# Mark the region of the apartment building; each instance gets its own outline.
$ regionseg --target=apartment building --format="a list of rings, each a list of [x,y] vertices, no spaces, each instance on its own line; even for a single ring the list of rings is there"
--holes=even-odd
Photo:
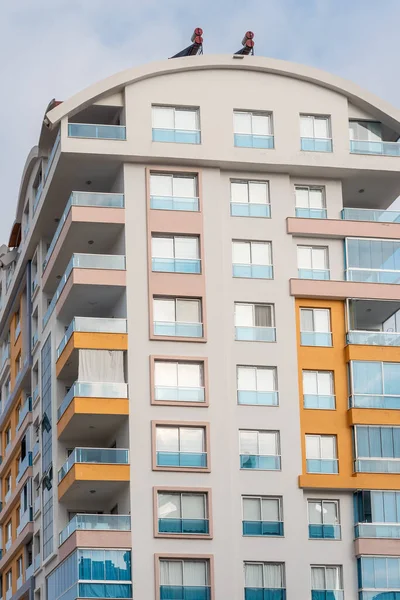
[[[400,192],[400,111],[346,81],[311,68],[256,56],[188,56],[131,69],[93,85],[65,102],[52,101],[46,112],[38,144],[29,155],[22,175],[15,220],[9,239],[8,267],[1,270],[0,360],[1,510],[0,515],[2,600],[74,600],[80,598],[135,598],[139,600],[369,600],[400,599],[400,212],[389,208]]]

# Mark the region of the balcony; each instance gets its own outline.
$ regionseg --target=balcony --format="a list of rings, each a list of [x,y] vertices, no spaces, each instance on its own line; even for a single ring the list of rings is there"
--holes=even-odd
[[[32,521],[33,521],[33,512],[32,507],[29,507],[23,514],[20,518],[20,523],[18,527],[17,528],[17,536],[19,536],[22,531],[27,524]]]
[[[341,212],[341,217],[343,220],[358,221],[370,222],[393,223],[400,223],[400,211],[383,210],[373,209],[351,208],[344,208]]]
[[[199,468],[203,469],[207,468],[207,452],[180,452],[160,451],[156,451],[157,467],[166,467],[189,468]]]
[[[242,521],[243,531],[243,536],[248,536],[281,537],[284,535],[284,531],[283,522],[279,521]]]
[[[286,590],[281,588],[265,588],[259,587],[255,588],[249,587],[245,587],[245,600],[286,600]]]
[[[278,455],[258,455],[240,454],[240,468],[243,469],[266,470],[281,470],[281,457]]]
[[[174,129],[152,128],[152,141],[155,142],[178,143],[193,144],[201,144],[201,134],[200,130],[186,130]]]
[[[29,397],[27,397],[23,406],[20,411],[17,425],[16,427],[17,431],[19,430],[24,420],[28,413],[32,411],[32,399],[29,395]]]
[[[82,192],[74,191],[71,194],[65,208],[43,262],[43,273],[53,253],[58,240],[73,206],[103,208],[124,208],[124,195],[115,193],[104,193]]]
[[[332,152],[332,139],[326,138],[316,138],[300,137],[301,145],[301,151],[322,152]]]
[[[362,331],[351,331],[347,333],[346,340],[347,344],[375,346],[392,346],[396,347],[400,346],[400,332],[388,332],[384,331],[380,332]]]
[[[349,408],[375,409],[400,410],[400,395],[396,396],[397,395],[373,394],[354,394],[349,397]]]
[[[346,337],[347,344],[363,345],[368,346],[392,346],[396,347],[400,346],[400,319],[398,319],[400,312],[400,301],[389,301],[350,299],[348,302],[348,312],[349,330]]]
[[[176,586],[160,585],[160,600],[211,600],[211,588],[207,586]]]
[[[68,136],[75,138],[95,139],[118,140],[126,140],[126,127],[119,125],[112,125],[85,123],[68,123]]]
[[[120,531],[131,531],[131,520],[130,515],[86,514],[77,514],[59,534],[59,545],[61,546],[71,535],[77,531],[111,531],[115,532]]]
[[[333,395],[308,394],[304,394],[303,398],[304,404],[304,408],[308,409],[329,410],[335,410],[335,396]]]
[[[307,459],[306,461],[307,473],[328,474],[338,474],[338,459],[320,459]]]
[[[21,479],[24,474],[29,467],[32,466],[32,452],[28,452],[22,461],[19,462],[18,472],[16,478],[16,482],[18,483]]]
[[[204,387],[190,387],[162,386],[155,386],[155,391],[154,400],[161,402],[192,402],[205,403],[205,391]]]
[[[298,277],[301,279],[324,280],[330,280],[330,271],[327,269],[298,269]]]
[[[155,272],[180,273],[199,274],[201,271],[201,263],[200,259],[184,259],[170,258],[152,257],[152,271]]]
[[[233,264],[233,277],[242,278],[268,279],[273,279],[273,267],[270,265],[241,264]]]
[[[58,494],[59,500],[68,503],[82,503],[84,509],[94,508],[96,511],[99,503],[111,502],[130,480],[129,453],[128,449],[104,448],[85,448],[81,447],[73,450],[67,460],[58,472]],[[91,495],[91,489],[96,489],[96,495]]]
[[[327,540],[337,539],[335,540],[341,539],[341,526],[333,524],[309,524],[309,539],[329,539]]]
[[[400,241],[395,239],[363,238],[347,237],[345,241],[346,273],[346,280],[349,281],[373,283],[394,284],[400,284],[400,269],[397,263],[397,258],[400,247]]]
[[[203,323],[170,322],[154,321],[154,335],[159,336],[177,337],[198,338],[203,338]]]
[[[238,390],[237,394],[238,400],[238,404],[243,405],[249,405],[272,406],[278,406],[279,402],[278,397],[278,391],[267,391],[245,390]]]
[[[153,194],[150,198],[150,205],[151,209],[158,210],[171,210],[175,211],[198,212],[199,210],[199,197],[187,197],[165,196],[154,196]]]
[[[242,134],[236,133],[234,135],[234,147],[249,148],[274,149],[274,135]]]
[[[126,319],[79,317],[75,317],[68,327],[66,332],[61,341],[57,349],[56,358],[58,360],[69,341],[75,332],[121,334],[127,334],[127,323]]]
[[[58,409],[58,418],[57,431],[59,440],[77,443],[84,439],[88,443],[96,445],[106,439],[111,431],[116,431],[126,420],[129,414],[128,392],[126,383],[106,382],[82,382],[76,381],[67,393]]]
[[[249,327],[245,326],[235,326],[235,339],[238,341],[249,341],[272,342],[276,342],[276,328],[274,327],[253,326]]]
[[[370,538],[393,539],[400,539],[400,523],[358,523],[355,527],[355,538]]]
[[[392,458],[359,458],[354,461],[354,471],[357,473],[400,473],[400,459]]]
[[[303,346],[332,347],[332,333],[328,332],[300,332],[301,341],[301,345]]]
[[[392,156],[400,156],[400,142],[382,141],[350,140],[350,153],[357,154],[375,155]]]
[[[28,581],[29,578],[32,577],[32,576],[34,572],[34,564],[32,563],[26,568],[25,575],[25,581]]]
[[[158,518],[158,532],[162,534],[171,534],[204,535],[209,535],[209,519],[186,519],[164,518]]]
[[[87,298],[88,291],[86,287],[90,288],[89,292],[93,293],[93,289],[98,293],[100,290],[103,295],[106,295],[108,287],[116,286],[117,287],[125,286],[125,281],[111,274],[112,272],[125,271],[125,256],[117,255],[87,254],[73,254],[71,259],[59,283],[55,293],[47,310],[43,318],[43,328],[46,326],[69,279],[74,269],[85,270],[92,270],[98,273],[94,282],[93,277],[86,278],[86,276],[71,279],[71,288],[75,282],[80,290],[76,290],[75,297],[76,303],[83,304],[83,297]]]
[[[271,209],[270,204],[257,203],[253,203],[249,202],[245,203],[231,202],[230,206],[231,208],[231,216],[238,217],[271,218]]]
[[[346,280],[356,282],[378,283],[383,284],[400,284],[400,271],[396,270],[380,269],[363,269],[359,268],[353,269],[350,268],[345,271],[346,275]]]

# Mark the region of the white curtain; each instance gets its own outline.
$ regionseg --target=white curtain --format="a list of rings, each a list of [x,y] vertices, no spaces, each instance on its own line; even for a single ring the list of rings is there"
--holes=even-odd
[[[310,116],[301,116],[300,119],[300,125],[301,137],[307,137],[311,138],[314,137],[313,118]]]
[[[197,181],[196,177],[192,176],[174,176],[172,180],[173,192],[173,197],[184,198],[190,198],[197,197]]]
[[[312,267],[312,258],[311,247],[299,246],[297,247],[298,267],[298,268],[303,269],[311,269]]]
[[[205,498],[203,494],[182,494],[182,518],[187,519],[206,519],[205,508]]]
[[[200,364],[190,363],[178,363],[178,385],[181,387],[202,387],[203,385],[202,367]]]
[[[270,521],[274,522],[280,520],[279,511],[279,500],[272,498],[262,498],[262,521]]]
[[[321,458],[320,453],[320,443],[319,436],[310,435],[306,435],[306,458],[309,459],[317,459]]]
[[[262,521],[261,514],[261,502],[259,498],[243,498],[243,519],[246,521]]]
[[[254,588],[263,588],[263,565],[259,564],[245,563],[245,587]]]
[[[184,586],[208,586],[208,578],[207,565],[205,561],[195,561],[185,560],[183,564],[184,576]]]
[[[152,237],[152,258],[174,258],[174,242],[173,238],[164,237],[160,237],[156,236],[157,237]]]
[[[189,452],[200,453],[204,451],[204,429],[200,428],[181,428],[180,431],[180,448],[179,448],[181,452]]]
[[[250,242],[246,242],[232,241],[232,260],[234,264],[251,264]]]
[[[312,268],[315,269],[326,269],[327,267],[327,249],[325,248],[312,248]]]
[[[235,304],[235,326],[244,326],[249,327],[254,326],[253,315],[253,305],[249,304]]]
[[[190,131],[199,129],[199,125],[198,112],[197,110],[175,109],[175,128],[179,130],[185,130]]]
[[[231,202],[236,203],[241,203],[246,204],[249,200],[249,190],[247,182],[231,182]]]
[[[268,242],[251,242],[251,263],[257,265],[271,265],[272,262],[271,257],[271,244]]]
[[[323,522],[327,524],[337,524],[338,522],[338,517],[337,504],[334,502],[325,501],[322,503],[323,513]]]
[[[321,188],[310,188],[309,191],[309,202],[310,208],[323,208],[324,206],[324,196],[323,189]]]
[[[340,590],[342,586],[341,587],[340,567],[326,567],[326,571],[325,575],[326,579],[326,590]]]
[[[330,136],[329,119],[327,118],[314,117],[314,136],[317,138],[329,138]]]
[[[278,564],[268,563],[264,563],[264,588],[270,588],[274,589],[283,587],[283,580],[282,565]]]
[[[317,373],[317,377],[318,393],[324,395],[329,395],[333,394],[333,378],[331,372],[325,372],[321,371]]]
[[[153,302],[153,315],[154,321],[165,322],[175,322],[175,301],[166,299],[155,299]]]
[[[174,561],[160,560],[160,581],[161,585],[166,586],[183,586],[183,565],[181,561]]]
[[[252,133],[259,135],[271,135],[271,119],[269,115],[260,115],[254,114],[256,115],[252,115]]]
[[[269,193],[268,184],[264,182],[249,182],[248,186],[249,200],[251,203],[262,204],[267,204],[268,202]]]
[[[178,428],[174,427],[156,427],[156,447],[157,451],[174,452],[179,452],[179,432]]]
[[[178,299],[176,302],[176,318],[177,322],[194,323],[200,323],[200,305],[199,301],[195,300],[182,300]]]
[[[272,455],[274,456],[278,454],[278,434],[275,432],[261,432],[258,434],[259,442],[259,450],[258,454],[263,455]]]
[[[174,109],[166,107],[153,106],[152,111],[152,124],[153,128],[159,128],[174,129]]]
[[[314,330],[317,332],[330,332],[330,313],[329,309],[313,309],[314,315]]]
[[[251,113],[246,113],[234,112],[234,132],[238,134],[252,134]]]
[[[276,370],[273,368],[256,368],[257,384],[257,391],[272,391],[276,390]]]
[[[159,493],[158,496],[158,518],[181,518],[181,498],[180,494],[176,493],[175,494]]]
[[[240,366],[237,370],[238,386],[238,390],[247,391],[256,391],[257,387],[256,373],[257,369],[253,367],[248,367]]]
[[[311,567],[311,586],[312,590],[324,590],[326,589],[325,584],[325,571],[324,567]]]
[[[198,237],[175,237],[174,241],[175,247],[175,258],[190,259],[195,259],[199,258]]]
[[[316,395],[318,393],[317,378],[317,372],[311,371],[303,371],[303,393],[306,394],[312,394]]]
[[[299,208],[309,208],[309,190],[308,188],[300,187],[296,187],[295,189],[296,207]]]
[[[258,436],[257,432],[247,431],[239,431],[240,439],[240,454],[258,455]]]
[[[335,436],[324,435],[320,437],[321,443],[321,458],[326,459],[336,459],[336,440]]]
[[[172,185],[173,183],[173,179],[171,175],[155,174],[150,174],[150,195],[155,196],[173,196],[173,189]]]
[[[322,524],[323,520],[322,515],[322,502],[318,501],[309,501],[308,503],[308,507],[309,523],[312,524]]]
[[[254,308],[255,314],[254,318],[255,326],[266,327],[272,327],[272,307],[269,305],[255,305]]]
[[[170,362],[164,361],[156,361],[154,365],[154,371],[155,385],[158,386],[176,387],[178,383],[177,370],[177,363]]]
[[[125,383],[124,372],[124,360],[123,351],[106,350],[79,349],[79,357],[78,380],[82,382],[112,382]]]
[[[302,308],[300,312],[301,322],[301,331],[306,332],[314,331],[313,330],[313,313],[312,309],[304,309]]]

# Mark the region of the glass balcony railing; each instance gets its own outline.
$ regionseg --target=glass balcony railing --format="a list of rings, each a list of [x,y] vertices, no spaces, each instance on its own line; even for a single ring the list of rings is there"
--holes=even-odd
[[[173,322],[168,322],[154,321],[154,335],[162,336],[177,337],[184,337],[201,338],[203,335],[203,327],[202,323]]]
[[[270,265],[241,264],[233,264],[233,277],[244,278],[273,279],[273,267]]]
[[[201,263],[200,259],[186,259],[168,258],[152,257],[152,271],[155,272],[182,273],[188,273],[199,274],[201,271]]]
[[[358,592],[358,600],[400,600],[400,591],[393,590],[389,588],[390,589],[375,589],[372,591],[366,591],[362,590]]]
[[[15,339],[16,341],[21,333],[21,322],[19,321],[16,326],[15,331]]]
[[[29,395],[29,397],[27,397],[24,404],[21,408],[16,429],[18,431],[22,424],[27,414],[32,411],[32,399]]]
[[[188,130],[170,129],[152,128],[152,141],[155,142],[180,143],[195,144],[201,144],[201,132],[198,130]]]
[[[36,514],[40,511],[41,507],[41,497],[39,494],[34,500],[34,506],[33,511],[34,509],[34,514]]]
[[[392,458],[363,458],[354,460],[354,471],[362,473],[400,473],[400,459]]]
[[[65,412],[75,397],[89,398],[127,398],[127,383],[107,382],[75,382],[64,398],[57,412],[58,421]]]
[[[324,152],[332,152],[332,139],[326,138],[315,138],[301,137],[301,151]]]
[[[7,551],[11,548],[12,544],[12,540],[11,538],[7,540],[5,544],[5,550]]]
[[[211,600],[211,591],[210,587],[204,586],[182,586],[160,585],[160,600]]]
[[[59,533],[59,545],[63,544],[74,532],[79,530],[100,531],[131,531],[131,519],[129,515],[107,514],[76,514],[64,529]]]
[[[10,357],[10,344],[5,345],[7,346],[3,346],[2,359],[2,367],[0,368],[3,368],[5,364]]]
[[[21,479],[24,474],[29,467],[32,466],[32,452],[28,452],[22,461],[19,462],[19,466],[18,471],[16,478],[16,482],[18,483]]]
[[[304,208],[296,207],[295,212],[295,216],[301,218],[327,219],[327,209],[325,208]]]
[[[259,587],[257,588],[245,587],[245,600],[286,600],[286,590],[282,588],[263,588]]]
[[[332,345],[332,333],[328,332],[301,332],[300,337],[301,335],[301,345],[306,346],[310,346],[331,347]]]
[[[27,581],[33,575],[34,571],[34,564],[32,563],[26,568],[25,575],[25,581]]]
[[[207,453],[203,452],[183,452],[161,451],[157,451],[156,455],[157,461],[157,466],[166,467],[179,467],[202,468],[207,468]]]
[[[38,276],[37,273],[33,279],[32,278],[31,289],[31,295],[33,296],[35,292],[38,288],[39,284],[38,283]]]
[[[381,331],[377,332],[363,331],[351,331],[347,333],[346,340],[347,344],[371,345],[386,346],[400,346],[400,332],[395,332]]]
[[[60,143],[60,141],[61,135],[60,130],[57,135],[51,151],[48,158],[46,167],[44,175],[44,179],[46,180],[48,176],[50,170]]]
[[[48,321],[65,286],[71,273],[74,268],[114,270],[125,270],[125,256],[119,255],[73,254],[69,263],[60,281],[55,293],[43,318],[43,328],[47,325]]]
[[[267,391],[245,390],[238,390],[237,394],[238,400],[238,404],[245,405],[275,406],[279,404],[277,391]]]
[[[304,404],[304,408],[310,409],[329,410],[335,410],[335,396],[333,395],[308,394],[304,394],[303,398]]]
[[[281,470],[281,457],[277,455],[260,455],[240,454],[240,468],[243,469],[270,470]]]
[[[243,531],[243,536],[263,536],[280,537],[284,535],[283,522],[279,521],[242,521]]]
[[[44,184],[43,180],[42,180],[36,189],[35,196],[33,204],[33,214],[35,214],[38,205],[40,201],[41,196],[43,189]]]
[[[119,125],[92,124],[76,123],[68,123],[68,136],[77,138],[96,139],[119,140],[126,140],[126,127]]]
[[[34,572],[35,572],[40,569],[41,565],[41,558],[40,554],[37,554],[34,558]]]
[[[186,387],[164,386],[155,386],[155,401],[188,402],[197,402],[201,403],[205,401],[205,392],[204,387]]]
[[[354,394],[349,397],[349,408],[370,408],[396,410],[400,410],[400,395],[390,395],[368,394]]]
[[[371,538],[394,539],[400,539],[400,523],[391,524],[387,523],[358,523],[355,527],[355,538]]]
[[[35,404],[39,397],[39,387],[38,385],[34,388],[32,396],[33,404]]]
[[[344,208],[341,212],[341,218],[344,220],[363,221],[370,222],[399,223],[400,223],[400,211],[384,210],[369,209],[355,208]]]
[[[400,284],[400,271],[396,270],[371,269],[351,268],[346,270],[346,281],[363,282],[371,283],[392,284]]]
[[[351,140],[350,141],[350,153],[373,155],[396,156],[400,156],[400,142],[382,141]]]
[[[71,194],[65,208],[43,262],[43,271],[44,271],[54,251],[54,249],[59,238],[72,206],[98,207],[113,208],[124,208],[124,195],[116,193],[105,193],[83,192],[74,191]]]
[[[33,520],[33,511],[32,507],[29,507],[20,517],[20,522],[17,528],[17,536],[20,534],[27,524]]]
[[[268,135],[246,134],[234,133],[234,146],[237,147],[253,148],[268,149],[274,149],[274,135]]]
[[[341,526],[333,524],[309,524],[309,539],[341,539]]]
[[[252,327],[242,326],[235,326],[235,339],[239,341],[251,341],[272,342],[276,341],[276,327],[268,327],[256,326]]]
[[[332,474],[338,474],[338,459],[320,459],[307,459],[306,462],[307,469],[307,473]]]
[[[7,503],[10,498],[12,494],[12,490],[10,489],[9,489],[6,494],[4,500],[4,504],[8,504]]]
[[[159,533],[203,535],[209,535],[209,523],[208,519],[187,519],[165,518],[158,518],[158,529]]]
[[[311,600],[344,600],[344,594],[343,590],[312,590],[311,593]]]
[[[39,340],[38,331],[35,331],[32,336],[32,351],[35,348]]]
[[[60,482],[75,464],[86,464],[129,465],[129,452],[127,449],[105,448],[80,448],[75,448],[70,455],[67,460],[58,472],[58,482]]]
[[[330,280],[330,271],[327,269],[298,269],[298,277],[302,279],[321,280]]]
[[[67,329],[57,349],[56,358],[58,359],[74,332],[106,333],[127,333],[127,319],[118,318],[75,317],[70,324]]]
[[[248,203],[243,203],[231,202],[231,216],[240,217],[271,218],[271,209],[270,204],[256,203],[246,202]]]
[[[39,453],[40,451],[40,445],[38,440],[34,445],[32,451],[32,453],[33,461]]]
[[[153,196],[153,194],[150,198],[150,205],[151,209],[160,210],[172,210],[176,211],[199,212],[199,201],[198,197],[186,197],[164,196]]]

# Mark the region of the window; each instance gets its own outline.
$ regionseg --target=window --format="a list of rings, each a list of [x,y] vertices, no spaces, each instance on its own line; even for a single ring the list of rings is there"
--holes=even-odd
[[[22,578],[23,568],[23,561],[22,556],[18,558],[16,562],[17,572],[17,578],[18,580],[21,576]]]
[[[201,301],[197,299],[169,298],[154,298],[153,303],[154,335],[177,337],[193,337],[195,338],[203,336],[203,326],[201,320]]]
[[[305,218],[310,218],[327,219],[327,213],[324,188],[307,186],[295,186],[295,211],[296,217]]]
[[[346,279],[351,281],[375,283],[383,283],[400,284],[400,240],[394,240],[346,238]]]
[[[336,445],[336,435],[310,435],[306,435],[306,453],[307,473],[330,473],[334,474],[338,473],[338,465]]]
[[[20,314],[18,310],[15,314],[15,340],[17,340],[21,332],[21,329]]]
[[[321,591],[327,591],[331,592],[343,590],[341,566],[322,565],[318,565],[314,566],[311,566],[311,578],[312,600],[321,600]],[[323,597],[327,597],[325,593]]]
[[[255,278],[272,279],[273,275],[272,258],[272,251],[271,242],[241,241],[235,239],[232,243],[233,267],[233,277]]]
[[[328,260],[328,248],[324,247],[297,246],[298,268],[298,274],[299,278],[319,280],[329,280],[330,276]]]
[[[243,341],[257,341],[276,342],[276,331],[274,323],[274,308],[272,304],[261,304],[235,303],[235,339]]]
[[[208,560],[194,560],[189,559],[175,560],[160,559],[160,597],[164,599],[176,597],[179,598],[188,598],[193,597],[193,591],[196,597],[206,600],[211,600],[210,585],[210,572]]]
[[[5,577],[5,582],[6,592],[11,592],[12,590],[12,569],[11,569],[7,571]],[[10,596],[11,598],[11,595]]]
[[[244,147],[270,149],[274,149],[274,138],[272,128],[272,113],[234,111],[234,145],[238,147]]]
[[[9,473],[5,479],[5,485],[6,497],[10,492],[11,494],[12,484],[12,476],[10,471]]]
[[[5,442],[5,446],[6,452],[8,447],[11,443],[11,426],[8,426],[6,430],[4,436]]]
[[[304,115],[300,115],[301,148],[302,151],[332,152],[332,145],[330,121],[330,116]]]
[[[305,408],[314,409],[326,409],[335,410],[334,382],[333,381],[333,372],[329,371],[315,371],[303,370],[302,374],[303,378],[303,399]]]
[[[332,338],[330,318],[330,309],[305,308],[300,308],[300,321],[301,345],[308,346],[332,346]]]
[[[205,535],[209,535],[209,522],[207,508],[207,494],[203,493],[194,493],[162,492],[158,492],[157,498],[158,514],[158,533]]]
[[[154,395],[156,401],[165,402],[184,402],[205,403],[204,373],[204,364],[199,362],[169,361],[156,360],[154,364],[154,382],[155,386]]]
[[[22,367],[22,361],[21,352],[19,352],[15,361],[15,375],[17,376],[20,371]]]
[[[278,431],[255,431],[239,430],[240,454],[240,469],[247,469],[270,470],[281,470],[280,444],[280,437]]]
[[[11,547],[12,543],[12,523],[11,518],[7,523],[5,527],[5,544],[6,552]]]
[[[283,536],[282,499],[279,497],[269,497],[265,496],[261,497],[249,496],[243,497],[243,536]]]
[[[250,600],[253,598],[259,598],[258,590],[271,590],[271,595],[263,594],[263,598],[273,597],[274,600],[285,600],[286,596],[285,591],[285,582],[284,563],[255,562],[244,562],[245,580],[245,600]]]
[[[277,378],[277,371],[275,367],[237,366],[237,390],[238,404],[278,406]]]
[[[158,467],[207,468],[207,455],[205,429],[204,427],[164,426],[156,425],[156,464]]]
[[[199,108],[152,106],[153,133],[153,141],[158,142],[169,142],[180,143],[201,144]]]
[[[389,155],[393,154],[398,155],[398,149],[395,144],[388,143],[383,142],[382,127],[382,123],[371,121],[357,121],[351,120],[349,123],[350,149],[350,153],[367,154],[382,154]]]
[[[199,237],[179,236],[158,236],[152,235],[152,271],[190,273],[200,273]]]
[[[269,183],[260,181],[231,180],[231,216],[254,217],[261,217],[270,218],[271,215],[270,210],[269,187]]]
[[[370,361],[350,361],[350,379],[351,389],[350,406],[360,408],[400,409],[400,364]]]
[[[400,473],[400,427],[368,426],[357,425],[355,428],[355,471],[360,472],[383,473]]]
[[[396,491],[373,491],[359,491],[354,494],[355,524],[355,538],[400,538],[400,492]]]
[[[397,557],[371,556],[361,556],[358,560],[359,586],[361,593],[364,589],[368,591],[360,594],[360,598],[374,598],[378,599],[392,596],[396,600],[397,593],[400,588],[400,559]],[[375,594],[369,590],[380,590]],[[393,593],[384,593],[389,591]]]
[[[197,176],[188,174],[180,174],[150,173],[150,205],[152,209],[161,210],[179,210],[193,212],[199,211],[199,202],[198,193]]]
[[[308,500],[309,539],[340,539],[341,535],[339,512],[339,500]]]

